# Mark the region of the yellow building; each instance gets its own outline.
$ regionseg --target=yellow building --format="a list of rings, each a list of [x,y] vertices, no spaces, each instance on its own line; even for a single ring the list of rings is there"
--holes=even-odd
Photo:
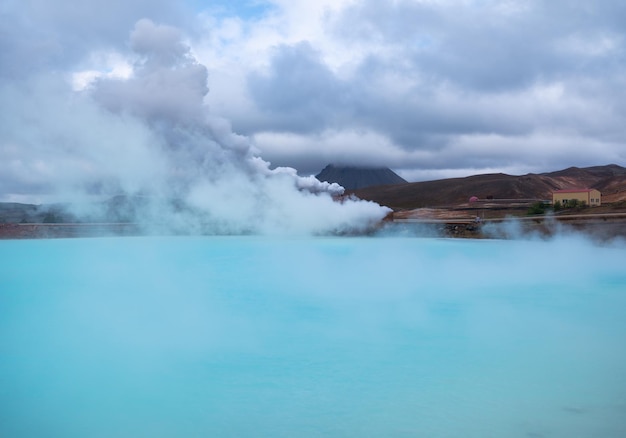
[[[568,190],[560,190],[553,192],[552,200],[553,204],[559,202],[564,205],[571,201],[575,200],[579,203],[584,203],[589,206],[601,206],[601,193],[595,189],[570,189]]]

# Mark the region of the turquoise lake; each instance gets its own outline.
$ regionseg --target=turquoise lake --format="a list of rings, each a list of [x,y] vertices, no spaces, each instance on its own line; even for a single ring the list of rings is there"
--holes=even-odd
[[[521,437],[626,437],[626,244],[597,245],[572,236],[548,241],[467,240],[385,237],[143,237],[0,241],[0,437]]]

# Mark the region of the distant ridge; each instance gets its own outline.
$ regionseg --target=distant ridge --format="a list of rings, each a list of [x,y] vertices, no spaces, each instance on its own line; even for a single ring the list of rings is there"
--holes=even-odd
[[[347,190],[355,190],[373,186],[377,186],[408,183],[407,181],[388,168],[366,168],[350,166],[336,166],[329,163],[316,177],[318,180],[333,183],[338,183]]]
[[[336,182],[345,187],[348,193],[353,193],[361,199],[374,201],[397,211],[429,207],[445,207],[469,204],[469,198],[475,196],[482,200],[522,199],[527,200],[551,200],[553,191],[576,188],[591,188],[599,190],[602,195],[602,203],[612,203],[626,205],[626,168],[615,164],[581,168],[573,167],[553,172],[517,176],[500,173],[476,175],[463,178],[455,178],[409,183],[387,168],[369,169],[328,165],[317,177],[320,181]],[[70,204],[45,204],[41,205],[0,202],[0,224],[55,223],[76,223],[78,219],[71,214]],[[88,210],[94,210],[95,217],[80,218],[86,222],[101,222],[122,223],[134,220],[135,215],[146,203],[146,198],[139,196],[129,196],[121,195],[91,206]],[[181,200],[173,199],[165,201],[169,207],[175,210],[187,208]]]
[[[475,196],[481,199],[528,199],[549,200],[554,190],[577,188],[597,188],[602,194],[602,202],[617,202],[626,200],[626,168],[613,164],[603,166],[596,166],[583,168],[573,167],[553,172],[518,176],[503,174],[485,174],[466,177],[383,186],[372,186],[353,190],[360,199],[371,200],[396,210],[401,210],[427,207],[457,205],[468,202],[470,197]]]

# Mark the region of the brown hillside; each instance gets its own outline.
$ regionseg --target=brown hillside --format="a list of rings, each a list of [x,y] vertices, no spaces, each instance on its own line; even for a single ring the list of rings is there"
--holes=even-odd
[[[521,176],[514,176],[500,173],[422,182],[370,187],[353,191],[360,198],[370,200],[397,210],[456,205],[468,202],[470,197],[475,196],[481,199],[504,199],[551,200],[553,190],[573,188],[597,188],[602,194],[604,202],[615,202],[626,199],[626,168],[616,165],[582,168],[573,167],[555,172],[539,174],[529,174]]]

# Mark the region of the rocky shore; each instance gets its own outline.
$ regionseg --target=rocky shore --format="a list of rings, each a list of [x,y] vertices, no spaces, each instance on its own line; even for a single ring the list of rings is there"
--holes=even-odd
[[[419,216],[411,218],[401,214],[385,221],[385,227],[392,230],[406,229],[411,235],[429,237],[472,238],[477,239],[488,238],[505,239],[529,236],[542,236],[547,237],[560,233],[575,233],[587,235],[597,240],[607,241],[617,237],[626,239],[626,212],[621,214],[575,215],[557,217],[551,216],[486,219],[454,216],[448,218]],[[28,239],[119,236],[139,236],[145,234],[145,230],[137,223],[72,223],[50,224],[25,224],[5,223],[0,225],[0,239]]]
[[[492,219],[451,217],[447,219],[443,218],[407,217],[403,215],[393,220],[393,224],[414,230],[416,234],[436,235],[444,237],[467,238],[485,238],[506,239],[530,236],[550,237],[559,234],[565,234],[569,233],[585,235],[595,240],[606,241],[616,238],[626,238],[626,213],[608,214],[552,216],[508,217]]]
[[[53,224],[0,224],[0,239],[22,239],[55,238],[87,237],[108,236],[130,236],[142,234],[141,228],[136,224],[129,223],[113,224],[73,223]]]

